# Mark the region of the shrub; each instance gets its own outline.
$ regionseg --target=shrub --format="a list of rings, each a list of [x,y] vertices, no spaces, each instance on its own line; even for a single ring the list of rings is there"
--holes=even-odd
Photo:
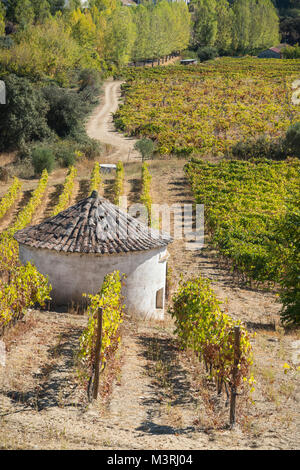
[[[21,78],[12,74],[5,78],[6,92],[6,104],[0,106],[0,124],[1,134],[0,149],[18,148],[26,142],[33,140],[40,140],[51,135],[51,131],[48,127],[46,118],[48,110],[48,105],[40,90],[32,85],[27,79]]]
[[[299,59],[300,57],[300,47],[297,43],[294,47],[292,46],[287,46],[287,47],[283,49],[282,53],[284,58],[287,59]]]
[[[95,359],[95,347],[97,327],[98,327],[97,313],[100,307],[103,309],[102,338],[100,356],[100,363],[104,366],[110,351],[113,351],[120,342],[120,326],[123,321],[124,307],[122,293],[122,277],[117,270],[105,276],[100,292],[96,295],[85,295],[88,299],[90,304],[87,311],[88,317],[88,324],[80,338],[80,345],[79,358],[84,361],[91,367],[94,363]]]
[[[1,37],[0,38],[0,48],[5,49],[9,49],[14,46],[14,42],[11,37],[7,36],[3,36]]]
[[[296,123],[292,125],[288,128],[284,142],[285,147],[286,147],[288,152],[290,152],[293,156],[300,157],[300,122],[296,122]]]
[[[282,160],[286,158],[286,151],[283,139],[271,140],[265,136],[261,136],[257,139],[241,140],[234,145],[231,150],[231,156],[243,160],[248,160],[252,158],[267,158],[275,160]]]
[[[92,172],[90,182],[89,190],[89,194],[92,194],[93,191],[97,191],[98,193],[102,179],[99,162],[95,162]]]
[[[61,88],[55,85],[51,85],[43,89],[43,95],[48,103],[49,107],[47,114],[47,118],[48,126],[57,133],[60,137],[68,137],[78,126],[78,122],[82,119],[84,110],[83,109],[83,105],[79,95],[75,92]]]
[[[86,158],[92,160],[99,156],[102,150],[101,143],[95,139],[90,138],[85,132],[83,128],[82,129],[76,128],[70,137],[74,139],[74,143],[79,151],[83,153]]]
[[[17,166],[16,171],[17,176],[23,179],[30,179],[34,177],[35,173],[31,157],[29,158],[25,158],[20,161]]]
[[[114,204],[119,205],[121,195],[122,195],[124,187],[124,168],[123,164],[120,160],[117,164],[116,173],[116,177],[114,187]]]
[[[52,212],[52,216],[56,215],[65,209],[69,206],[72,198],[74,187],[75,179],[77,175],[77,169],[73,166],[71,166],[69,170],[68,174],[65,180],[63,190],[59,197],[59,199],[58,203],[54,208]]]
[[[152,177],[149,171],[147,163],[143,163],[142,168],[142,188],[140,200],[147,210],[148,220],[148,225],[151,226],[152,222],[152,200],[150,192],[151,183]]]
[[[32,152],[32,161],[34,168],[36,174],[40,174],[42,173],[45,168],[49,174],[54,169],[55,165],[55,156],[52,150],[48,148],[38,147],[36,147]]]
[[[60,148],[56,154],[56,158],[61,167],[68,167],[73,166],[76,162],[76,156],[75,152],[76,151],[71,148],[62,148],[61,150]]]
[[[197,50],[197,54],[201,62],[214,59],[215,58],[218,56],[218,51],[216,48],[207,46],[206,47],[200,48]]]
[[[9,171],[5,168],[4,167],[0,167],[0,181],[7,183],[9,178]]]
[[[101,90],[102,83],[100,73],[93,69],[85,69],[80,72],[78,79],[80,86],[79,93],[81,98],[83,102],[87,103],[93,106],[98,104],[98,98],[100,94]]]

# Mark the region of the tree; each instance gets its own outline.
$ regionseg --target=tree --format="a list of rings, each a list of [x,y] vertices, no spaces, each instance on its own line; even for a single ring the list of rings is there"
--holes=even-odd
[[[104,11],[106,10],[110,12],[110,13],[117,8],[118,4],[118,1],[116,0],[89,0],[88,5],[89,5],[89,9],[96,7],[98,11]]]
[[[30,77],[32,79],[39,80],[46,77],[57,80],[62,85],[68,86],[71,78],[71,72],[77,68],[98,68],[99,64],[97,60],[79,45],[71,35],[71,29],[66,23],[63,18],[51,18],[42,24],[32,25],[17,36],[19,42],[8,51],[0,51],[0,69],[4,69],[16,74]]]
[[[119,67],[126,65],[130,59],[136,35],[136,29],[130,8],[121,6],[114,10],[107,20],[107,25],[104,39],[105,46],[104,56],[107,62],[113,63]]]
[[[249,0],[236,0],[233,5],[234,20],[233,25],[233,47],[235,51],[242,52],[246,52],[249,48],[251,44],[250,36],[251,20],[251,16]]]
[[[84,109],[84,107],[79,95],[73,91],[69,91],[54,85],[52,85],[43,89],[43,95],[49,106],[47,113],[47,122],[49,127],[53,130],[61,137],[65,137],[71,134],[72,131],[76,130],[78,123],[82,117]]]
[[[194,23],[192,43],[196,49],[203,46],[214,46],[217,37],[218,25],[216,11],[217,4],[216,0],[194,0],[191,4],[194,8],[193,19]]]
[[[48,1],[46,0],[31,0],[31,2],[34,8],[35,16],[36,21],[40,23],[44,23],[51,15],[50,5]]]
[[[252,14],[250,31],[251,45],[253,50],[269,47],[280,42],[279,33],[279,18],[273,4],[272,4],[271,0],[251,0],[250,5]]]
[[[18,0],[18,2],[15,9],[15,19],[22,29],[24,29],[31,25],[33,23],[35,16],[34,9],[32,3],[28,0]]]
[[[48,2],[50,6],[50,11],[53,16],[58,12],[63,12],[65,8],[65,4],[66,4],[65,0],[48,0]]]
[[[46,117],[48,111],[48,107],[47,103],[39,89],[33,87],[29,80],[11,75],[5,77],[6,93],[6,104],[0,106],[0,146],[2,150],[10,148],[17,148],[28,141],[35,140],[40,140],[50,135],[50,131],[47,124]]]
[[[172,43],[168,44],[168,39],[171,34],[172,26],[171,28],[170,13],[170,5],[167,1],[163,0],[152,8],[150,6],[150,13],[151,11],[150,20],[151,36],[152,54],[152,58],[156,58],[159,59],[172,51]]]
[[[94,24],[96,28],[95,49],[101,61],[104,57],[105,43],[104,39],[107,26],[108,15],[109,16],[107,11],[99,11],[97,7],[94,6],[88,10],[92,18]]]
[[[7,20],[12,22],[16,22],[15,14],[15,10],[18,2],[18,0],[6,0],[6,16]]]
[[[300,0],[272,0],[274,5],[278,10],[281,16],[286,17],[295,17],[300,15]]]
[[[246,53],[249,52],[272,46],[280,41],[279,36],[279,18],[275,8],[271,0],[236,0],[233,4],[234,21],[233,24],[233,48],[238,52]]]
[[[147,138],[144,138],[137,141],[134,146],[134,149],[140,152],[142,159],[143,162],[148,159],[151,159],[156,149],[156,145],[155,144],[152,140]]]
[[[72,11],[70,18],[70,22],[72,30],[72,35],[77,42],[84,48],[90,49],[95,47],[96,37],[96,27],[91,14],[88,10],[84,13],[79,9]]]
[[[65,2],[64,10],[69,13],[73,11],[74,10],[80,9],[82,5],[81,2],[81,0],[67,0],[69,1]]]
[[[287,43],[291,45],[294,45],[300,42],[300,16],[293,18],[287,17],[289,18],[284,18],[280,23],[280,32],[282,36],[282,41]]]
[[[133,9],[133,19],[136,26],[136,37],[135,41],[133,45],[131,57],[133,61],[137,61],[145,59],[151,57],[151,44],[152,36],[151,38],[150,19],[150,12],[148,8],[143,5],[139,5]]]
[[[191,35],[191,16],[188,9],[187,5],[183,2],[175,2],[170,4],[171,8],[172,22],[172,40],[170,49],[169,53],[177,51],[185,50],[188,46],[190,41]]]
[[[217,28],[216,40],[214,45],[218,49],[220,53],[228,53],[231,49],[232,45],[233,31],[233,23],[234,17],[232,9],[227,1],[228,0],[219,0],[216,6]]]

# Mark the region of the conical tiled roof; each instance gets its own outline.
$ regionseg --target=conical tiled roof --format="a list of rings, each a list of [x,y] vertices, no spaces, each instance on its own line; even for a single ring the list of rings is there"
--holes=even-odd
[[[26,228],[17,232],[14,237],[18,242],[32,247],[67,252],[108,254],[125,253],[152,249],[165,246],[172,241],[171,236],[149,228],[124,212],[103,198],[99,197],[95,190],[90,196],[38,225]]]

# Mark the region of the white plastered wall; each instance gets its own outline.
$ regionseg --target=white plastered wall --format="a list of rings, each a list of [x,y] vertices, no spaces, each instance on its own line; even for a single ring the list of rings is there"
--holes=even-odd
[[[164,315],[164,307],[156,309],[156,294],[161,288],[165,289],[166,275],[166,265],[167,251],[166,247],[145,251],[113,255],[101,255],[57,252],[53,250],[39,249],[20,244],[19,249],[20,260],[24,264],[29,261],[36,266],[40,273],[48,276],[53,289],[51,295],[54,302],[59,305],[71,304],[71,302],[82,302],[82,293],[95,294],[99,292],[105,275],[117,269],[126,275],[125,285],[123,291],[126,310],[130,313],[144,318],[163,319]]]

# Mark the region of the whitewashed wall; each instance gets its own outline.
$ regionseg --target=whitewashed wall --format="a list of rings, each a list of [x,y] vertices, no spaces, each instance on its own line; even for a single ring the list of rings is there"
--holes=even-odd
[[[99,292],[105,275],[117,269],[126,275],[125,287],[123,291],[127,312],[146,318],[164,319],[164,307],[156,309],[156,294],[159,289],[165,289],[166,273],[166,259],[167,251],[166,247],[145,251],[114,255],[100,255],[56,252],[51,250],[33,248],[20,243],[19,250],[20,261],[25,264],[28,260],[33,263],[41,273],[48,276],[53,289],[51,295],[54,302],[59,305],[71,304],[71,302],[81,302],[83,293],[95,294]]]

